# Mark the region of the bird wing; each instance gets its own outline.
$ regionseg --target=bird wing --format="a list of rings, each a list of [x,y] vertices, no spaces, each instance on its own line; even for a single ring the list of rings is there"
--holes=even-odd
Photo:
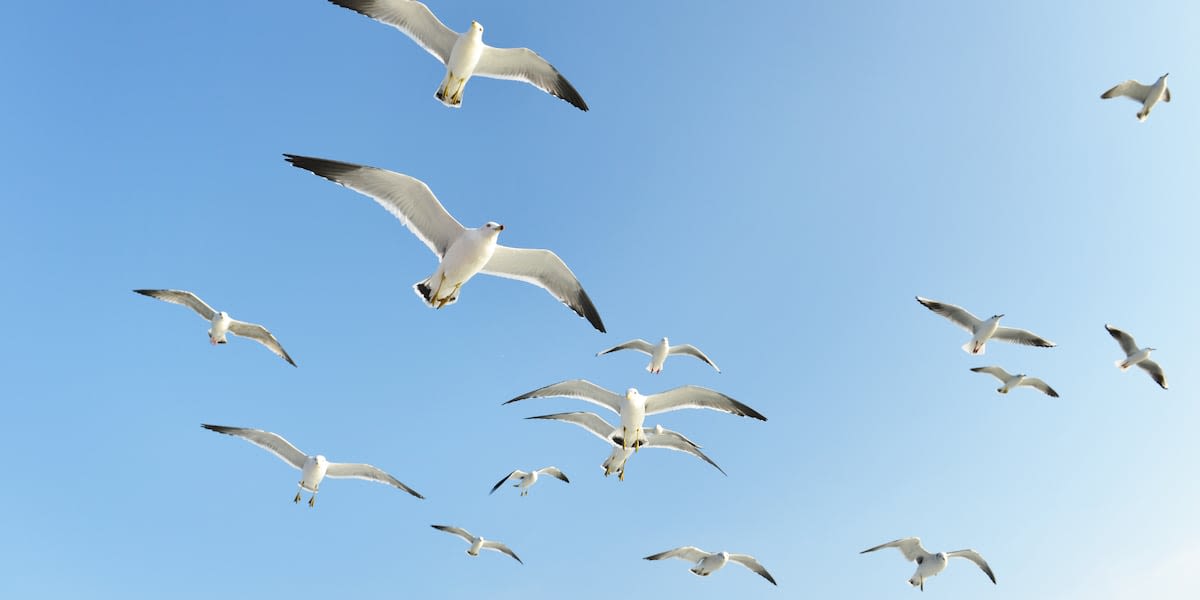
[[[648,342],[642,339],[635,339],[617,345],[597,353],[597,357],[609,353],[622,350],[635,350],[650,355],[653,353],[654,346]]]
[[[1056,344],[1037,335],[1027,330],[1009,327],[998,327],[990,339],[1010,342],[1024,345],[1042,347],[1054,347]]]
[[[459,34],[445,26],[430,10],[425,4],[412,0],[329,0],[334,4],[344,7],[396,28],[403,32],[444,64],[448,61],[451,52]]]
[[[690,454],[708,463],[723,474],[727,475],[720,466],[700,450],[698,446],[681,434],[670,430],[664,430],[661,434],[651,430],[645,430],[644,434],[646,438],[645,448],[663,448]]]
[[[720,371],[719,367],[701,351],[691,344],[680,344],[669,347],[668,355],[689,355],[698,358],[713,368],[719,373]]]
[[[1155,362],[1146,358],[1138,363],[1136,365],[1146,371],[1158,385],[1164,389],[1168,389],[1166,378],[1160,366]]]
[[[559,71],[543,58],[528,48],[496,48],[485,45],[473,74],[491,78],[521,81],[531,84],[554,96],[564,100],[583,111],[589,111],[588,106],[579,93]]]
[[[295,363],[273,335],[262,325],[235,320],[231,320],[229,331],[235,335],[248,338],[258,342],[266,347],[290,364],[295,367]]]
[[[557,420],[574,424],[579,426],[590,432],[611,445],[618,445],[611,439],[617,429],[595,413],[587,412],[568,412],[530,417],[526,419],[534,419]]]
[[[307,456],[280,435],[262,430],[257,429],[234,427],[206,424],[202,424],[203,428],[219,433],[242,438],[270,452],[285,462],[297,469],[302,469],[306,460]]]
[[[1106,324],[1105,327],[1109,333],[1119,344],[1122,350],[1129,356],[1138,352],[1139,348],[1132,336],[1126,332]]]
[[[423,500],[423,496],[383,470],[369,464],[353,463],[329,463],[326,476],[332,478],[353,478],[367,480],[390,485]]]
[[[1171,95],[1169,87],[1164,89],[1163,101],[1169,103],[1171,100]]]
[[[691,562],[698,562],[711,554],[693,546],[685,546],[644,557],[645,560],[659,560],[673,558],[679,558]]]
[[[895,548],[899,549],[908,561],[915,561],[919,558],[930,554],[922,547],[919,537],[909,537],[896,540],[870,548],[861,552],[859,554],[872,552],[884,548]]]
[[[513,470],[496,483],[493,487],[489,493],[489,495],[495,492],[498,488],[515,475],[518,477],[524,476],[524,472],[517,470]]]
[[[308,171],[370,197],[398,219],[432,251],[440,258],[465,229],[455,218],[448,213],[426,184],[410,176],[379,168],[318,158],[284,154],[286,160],[294,166]]]
[[[217,312],[192,292],[181,290],[159,290],[139,289],[134,291],[140,294],[167,302],[189,307],[206,320],[211,321]]]
[[[567,397],[585,401],[602,406],[620,415],[621,396],[588,381],[580,379],[564,381],[540,388],[519,396],[502,404],[507,404],[530,398],[551,397]]]
[[[1012,376],[1002,368],[997,366],[987,366],[983,367],[978,367],[969,369],[973,372],[980,373],[986,373],[992,375],[1003,382],[1010,378]]]
[[[455,535],[464,539],[469,543],[474,543],[474,536],[467,531],[463,529],[456,527],[444,525],[435,525],[430,526],[441,531]]]
[[[966,330],[973,333],[975,329],[982,321],[977,317],[965,309],[955,305],[936,301],[917,296],[916,300],[921,304],[932,311],[946,318],[957,325]]]
[[[1028,377],[1022,380],[1019,385],[1033,387],[1052,397],[1059,397],[1059,394],[1052,388],[1042,380],[1038,378]]]
[[[658,394],[647,395],[645,405],[645,415],[650,415],[685,408],[702,408],[720,411],[740,416],[766,421],[766,417],[762,415],[750,407],[724,394],[702,387],[691,385],[678,387]]]
[[[967,559],[973,562],[983,570],[995,585],[996,581],[994,574],[987,563],[981,555],[972,549],[965,549],[945,553],[947,557],[958,557]]]
[[[589,297],[573,273],[559,257],[549,250],[516,248],[497,245],[491,258],[481,271],[494,276],[523,281],[541,287],[591,323],[599,332],[605,332],[605,328],[597,311]]]
[[[777,585],[774,579],[766,569],[753,557],[749,555],[729,553],[728,560],[739,563],[768,580],[773,584]]]
[[[558,479],[566,483],[571,483],[566,475],[566,474],[556,467],[552,466],[549,466],[538,470],[538,473],[544,475],[548,475]]]
[[[1101,95],[1101,99],[1109,99],[1122,96],[1132,99],[1140,103],[1144,103],[1153,86],[1144,85],[1134,80],[1128,80],[1112,87]]]
[[[481,548],[493,550],[504,553],[518,561],[519,563],[523,564],[523,562],[511,549],[501,542],[490,540],[486,540],[482,543]]]

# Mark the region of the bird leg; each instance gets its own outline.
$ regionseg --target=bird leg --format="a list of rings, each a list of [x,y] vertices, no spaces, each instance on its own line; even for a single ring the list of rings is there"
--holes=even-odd
[[[301,498],[301,492],[299,488],[294,497],[293,502],[298,504],[300,502]]]
[[[314,492],[308,503],[308,505],[310,508],[314,507],[315,503],[315,499],[317,494],[318,493]]]

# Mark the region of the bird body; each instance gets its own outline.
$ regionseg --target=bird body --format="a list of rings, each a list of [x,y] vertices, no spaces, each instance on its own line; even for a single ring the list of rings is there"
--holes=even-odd
[[[483,269],[495,252],[499,233],[504,229],[503,225],[490,222],[479,228],[465,230],[448,248],[433,275],[413,286],[417,294],[430,306],[438,309],[456,302],[459,288]]]
[[[221,311],[212,317],[210,324],[210,328],[207,333],[210,339],[210,344],[227,344],[226,335],[229,330],[232,320],[226,312]]]
[[[996,332],[999,328],[999,321],[1005,315],[994,315],[974,328],[973,338],[962,346],[963,350],[971,354],[979,355],[985,353],[985,344]]]
[[[447,72],[435,95],[445,106],[456,107],[461,106],[462,96],[466,84],[474,72],[485,47],[482,38],[483,27],[477,22],[472,21],[470,28],[456,39],[446,63]]]
[[[315,498],[315,493],[319,491],[319,487],[320,483],[328,471],[329,463],[324,455],[308,456],[302,466],[302,475],[299,486],[303,489],[313,492]]]
[[[990,567],[980,554],[974,550],[968,549],[949,552],[930,553],[922,546],[919,537],[910,537],[896,540],[864,550],[860,554],[870,553],[885,548],[897,548],[907,560],[917,563],[917,569],[912,577],[907,582],[914,587],[918,587],[923,591],[926,579],[937,575],[945,570],[950,558],[958,557],[967,559],[975,563],[990,579],[995,585],[996,579]]]
[[[1168,73],[1160,77],[1154,84],[1147,86],[1135,80],[1128,80],[1112,87],[1101,95],[1102,100],[1118,97],[1126,97],[1142,104],[1142,108],[1136,115],[1139,122],[1145,122],[1151,110],[1159,101],[1170,102],[1171,98],[1170,90],[1167,86]]]

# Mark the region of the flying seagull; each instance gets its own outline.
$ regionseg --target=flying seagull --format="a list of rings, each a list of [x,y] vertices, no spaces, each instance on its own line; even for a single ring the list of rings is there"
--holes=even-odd
[[[352,478],[368,480],[391,485],[421,499],[425,498],[389,474],[369,464],[344,463],[329,462],[324,455],[307,456],[278,434],[257,429],[202,424],[203,428],[219,433],[241,438],[270,452],[293,467],[302,471],[302,477],[298,484],[299,488],[293,500],[299,504],[301,497],[301,492],[305,490],[312,492],[308,505],[313,508],[322,478],[326,477],[335,478]]]
[[[489,493],[490,494],[494,493],[500,486],[511,479],[517,480],[513,487],[520,487],[520,496],[524,496],[528,495],[529,490],[538,480],[540,475],[548,475],[558,479],[566,483],[570,483],[568,477],[560,470],[557,467],[551,466],[528,472],[515,469],[495,484]]]
[[[329,0],[334,4],[347,8],[402,31],[447,67],[447,73],[434,96],[448,107],[460,107],[465,85],[473,75],[526,82],[585,111],[589,108],[579,93],[551,64],[528,48],[494,48],[482,42],[483,26],[472,20],[469,30],[461,34],[449,29],[423,3],[412,0]]]
[[[753,557],[749,555],[724,552],[709,553],[693,546],[685,546],[648,556],[644,560],[659,560],[671,558],[679,558],[696,564],[689,570],[699,576],[707,576],[723,567],[730,561],[738,563],[755,572],[776,586],[776,581],[764,567]]]
[[[295,367],[295,363],[271,333],[262,325],[240,321],[233,319],[224,311],[216,311],[192,292],[180,290],[158,290],[141,289],[133,291],[139,294],[171,303],[189,307],[203,318],[211,323],[208,333],[212,345],[227,343],[226,334],[230,333],[251,339],[263,345]]]
[[[430,525],[435,529],[458,536],[462,538],[471,544],[470,548],[466,551],[469,556],[478,556],[481,549],[485,549],[492,550],[504,553],[523,564],[523,562],[512,550],[502,543],[475,536],[463,529],[456,527],[444,525]]]
[[[606,477],[614,472],[618,472],[618,478],[623,481],[626,463],[629,457],[635,450],[631,447],[623,447],[614,439],[619,430],[610,424],[597,414],[589,412],[568,412],[530,417],[526,419],[556,420],[575,424],[592,433],[613,447],[609,456],[602,464]],[[683,435],[658,425],[645,431],[643,435],[645,441],[640,444],[650,448],[663,448],[688,453],[705,461],[723,474],[726,474],[716,463],[701,451],[699,446]]]
[[[617,394],[584,379],[562,381],[524,394],[502,404],[507,404],[531,398],[552,397],[567,397],[586,401],[606,408],[618,414],[621,420],[620,431],[613,440],[622,446],[636,448],[646,441],[642,429],[646,416],[685,408],[703,408],[766,421],[765,417],[750,407],[720,392],[693,385],[682,386],[657,394],[641,395],[636,388],[629,388],[624,395]]]
[[[1123,372],[1135,365],[1146,371],[1154,381],[1164,389],[1168,388],[1166,378],[1160,366],[1148,358],[1155,348],[1139,348],[1134,339],[1131,335],[1121,330],[1106,324],[1106,329],[1113,338],[1117,340],[1126,355],[1124,359],[1115,360],[1116,366]]]
[[[1142,109],[1135,115],[1140,122],[1144,122],[1155,104],[1160,101],[1171,102],[1171,94],[1166,81],[1169,73],[1162,75],[1153,85],[1145,85],[1135,80],[1128,80],[1114,86],[1101,95],[1101,99],[1109,99],[1123,96],[1142,104]]]
[[[651,373],[656,374],[661,372],[666,359],[670,355],[689,355],[699,359],[715,369],[719,374],[720,370],[703,352],[691,344],[682,344],[671,346],[667,337],[663,337],[658,344],[652,344],[642,339],[634,339],[612,347],[597,353],[598,356],[622,350],[635,350],[650,355],[651,359],[645,369]]]
[[[1038,347],[1055,347],[1054,343],[1023,329],[999,326],[999,321],[1004,315],[999,313],[986,320],[982,320],[959,306],[940,302],[917,296],[916,300],[925,307],[942,316],[971,333],[973,338],[961,347],[970,354],[984,354],[986,344],[990,339]]]
[[[317,158],[285,154],[286,160],[295,166],[371,197],[412,231],[441,261],[431,277],[414,284],[414,290],[430,306],[439,309],[456,301],[461,286],[478,273],[519,280],[541,287],[590,322],[597,330],[604,332],[605,328],[594,305],[572,272],[559,257],[549,250],[516,248],[499,245],[497,239],[504,226],[491,221],[476,229],[467,229],[448,213],[426,185],[415,178],[378,168]]]
[[[968,549],[932,554],[922,547],[919,537],[908,537],[883,544],[864,550],[860,554],[868,553],[884,548],[898,548],[907,560],[916,562],[918,567],[912,578],[908,579],[909,584],[915,587],[919,587],[923,592],[925,579],[932,577],[940,573],[946,568],[949,558],[957,557],[967,559],[978,565],[995,585],[996,579],[991,569],[981,555],[974,550]]]
[[[1042,380],[1034,377],[1029,377],[1024,374],[1010,374],[1002,368],[997,366],[986,366],[969,369],[977,373],[984,373],[992,375],[998,379],[1004,384],[996,390],[1000,393],[1006,394],[1012,389],[1021,386],[1026,386],[1033,387],[1052,397],[1059,397],[1059,394]]]

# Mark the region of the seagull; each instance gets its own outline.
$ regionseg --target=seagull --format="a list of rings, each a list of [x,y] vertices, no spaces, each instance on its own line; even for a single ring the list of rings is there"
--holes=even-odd
[[[502,484],[511,479],[518,479],[517,483],[512,486],[521,488],[520,496],[527,496],[530,488],[537,482],[540,475],[547,475],[561,480],[566,483],[571,483],[566,475],[556,467],[551,466],[528,472],[518,470],[514,470],[496,483],[489,493],[494,493]]]
[[[504,403],[508,404],[530,398],[561,396],[583,400],[609,409],[618,414],[621,420],[621,434],[613,439],[623,447],[638,448],[645,440],[642,429],[645,416],[686,408],[703,408],[766,421],[766,417],[744,404],[720,392],[693,385],[682,386],[657,394],[641,395],[636,388],[629,388],[623,396],[582,379],[563,381],[526,393]]]
[[[469,556],[478,556],[481,549],[486,549],[493,550],[504,553],[523,564],[523,562],[512,550],[502,543],[474,536],[467,531],[463,529],[456,527],[444,525],[430,525],[434,528],[460,537],[466,540],[472,546],[466,551]]]
[[[1029,377],[1024,374],[1018,374],[1014,375],[1010,374],[1000,367],[996,366],[986,366],[969,369],[974,372],[991,374],[1003,383],[1002,387],[997,389],[998,393],[1006,394],[1012,389],[1021,386],[1026,386],[1033,387],[1052,397],[1059,397],[1059,394],[1042,380],[1038,378]]]
[[[1101,95],[1101,99],[1109,99],[1124,96],[1142,104],[1142,109],[1135,115],[1140,122],[1145,122],[1153,106],[1161,100],[1165,102],[1171,102],[1171,94],[1166,81],[1169,73],[1162,75],[1153,85],[1144,85],[1135,80],[1128,80],[1112,87]]]
[[[201,424],[202,427],[211,431],[241,438],[270,452],[295,468],[302,471],[299,487],[293,501],[298,504],[301,499],[301,492],[305,490],[312,492],[308,505],[313,508],[322,478],[326,477],[335,478],[352,478],[368,480],[391,485],[421,499],[425,498],[389,474],[374,466],[367,464],[329,462],[324,455],[307,456],[278,434],[257,429]]]
[[[981,555],[974,550],[968,549],[932,554],[923,548],[918,537],[908,537],[883,544],[864,550],[860,554],[868,553],[884,548],[898,548],[907,560],[916,562],[918,566],[917,570],[907,582],[914,587],[919,587],[923,592],[925,579],[935,576],[946,568],[949,558],[957,557],[968,559],[980,567],[995,585],[996,579],[991,569]]]
[[[472,20],[469,30],[461,34],[449,29],[423,3],[412,0],[329,0],[334,4],[347,8],[400,30],[447,67],[447,73],[434,96],[448,107],[460,107],[465,86],[473,75],[526,82],[587,112],[589,107],[573,86],[549,62],[528,48],[494,48],[482,42],[483,26]]]
[[[657,345],[652,344],[642,339],[636,339],[628,341],[597,353],[598,356],[621,350],[635,350],[650,355],[651,359],[645,369],[653,374],[660,373],[668,355],[688,355],[693,356],[708,364],[720,374],[720,369],[702,352],[694,346],[689,344],[682,344],[671,346],[667,337],[663,337]]]
[[[981,320],[967,310],[955,305],[940,302],[917,296],[916,300],[925,307],[972,333],[972,339],[962,346],[963,350],[971,354],[979,355],[984,354],[986,342],[990,339],[1040,347],[1054,347],[1056,344],[1026,330],[999,326],[999,321],[1004,315],[999,313],[986,320]]]
[[[262,325],[240,321],[233,319],[224,311],[216,311],[192,292],[180,290],[159,290],[139,289],[133,291],[139,294],[171,303],[189,307],[211,324],[208,333],[212,345],[227,343],[226,334],[229,333],[254,340],[263,345],[295,367],[295,363],[271,333]]]
[[[1106,328],[1112,337],[1117,340],[1123,350],[1126,354],[1126,358],[1115,361],[1116,366],[1123,372],[1135,365],[1146,371],[1154,381],[1164,389],[1168,388],[1166,378],[1160,366],[1147,357],[1156,349],[1147,347],[1140,349],[1131,335],[1121,330],[1106,324]]]
[[[414,290],[430,306],[438,309],[456,302],[461,286],[478,273],[519,280],[541,287],[587,320],[600,332],[606,331],[594,305],[572,272],[559,257],[549,250],[516,248],[499,245],[497,239],[504,226],[491,221],[476,229],[467,229],[449,214],[426,185],[415,178],[379,168],[316,158],[284,154],[289,163],[370,197],[396,217],[440,258],[440,263],[432,276],[414,285]]]
[[[623,447],[614,439],[618,430],[597,414],[589,412],[568,412],[530,417],[526,419],[535,419],[556,420],[575,424],[592,433],[612,446],[612,451],[609,456],[602,464],[606,477],[615,472],[619,473],[617,478],[623,482],[626,462],[635,449],[631,447]],[[649,448],[663,448],[688,453],[705,461],[723,474],[726,474],[716,463],[701,451],[699,446],[683,435],[657,425],[644,432],[645,441],[641,444]]]
[[[644,560],[659,560],[671,558],[679,558],[696,564],[689,570],[699,576],[707,576],[720,569],[730,561],[738,563],[755,572],[776,586],[776,581],[764,567],[753,557],[749,555],[724,552],[710,553],[693,546],[685,546],[648,556]]]

